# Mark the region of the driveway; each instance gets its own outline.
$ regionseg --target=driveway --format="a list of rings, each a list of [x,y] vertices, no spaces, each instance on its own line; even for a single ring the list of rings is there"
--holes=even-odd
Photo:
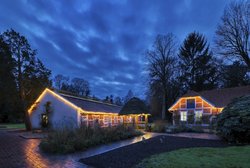
[[[137,137],[130,139],[110,144],[103,145],[92,148],[86,151],[72,154],[64,155],[51,155],[45,154],[40,151],[38,146],[41,140],[37,139],[25,139],[20,137],[18,133],[12,132],[8,132],[0,129],[0,167],[9,168],[44,168],[51,167],[56,168],[60,168],[64,167],[66,168],[71,167],[69,168],[80,167],[88,167],[85,164],[78,162],[80,158],[84,158],[94,156],[115,149],[135,143],[141,141],[143,137]],[[148,139],[152,137],[157,136],[157,134],[149,133],[144,134],[144,138]]]

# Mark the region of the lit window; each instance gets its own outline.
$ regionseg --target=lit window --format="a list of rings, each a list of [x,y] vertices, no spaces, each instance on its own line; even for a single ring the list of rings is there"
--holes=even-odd
[[[114,116],[114,123],[117,124],[118,122],[118,117],[116,116]]]
[[[104,116],[104,124],[111,124],[112,120],[110,116]]]
[[[195,108],[195,99],[187,99],[187,107],[188,109],[193,108]]]
[[[181,119],[180,117],[181,121],[187,121],[187,112],[186,111],[184,112],[179,113],[181,114]]]
[[[88,120],[87,115],[82,115],[81,118],[81,124],[82,124],[86,125]]]
[[[195,121],[201,121],[202,115],[202,111],[195,111]]]

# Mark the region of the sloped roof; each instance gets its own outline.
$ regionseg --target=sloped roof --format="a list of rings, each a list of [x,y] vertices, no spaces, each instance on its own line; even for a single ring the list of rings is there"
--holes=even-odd
[[[77,106],[84,110],[88,111],[89,112],[96,112],[113,113],[118,114],[120,112],[121,108],[121,106],[119,106],[112,104],[102,102],[89,99],[78,97],[70,95],[59,93],[58,93],[59,95],[72,103]]]
[[[196,96],[200,96],[205,99],[211,103],[216,107],[224,107],[228,104],[235,98],[242,97],[240,96],[250,95],[250,85],[246,86],[236,87],[230,88],[216,89],[205,91],[200,92],[190,91],[181,97],[189,97]]]
[[[136,114],[148,114],[148,110],[144,102],[138,98],[134,97],[130,99],[122,108],[119,114],[120,115]]]

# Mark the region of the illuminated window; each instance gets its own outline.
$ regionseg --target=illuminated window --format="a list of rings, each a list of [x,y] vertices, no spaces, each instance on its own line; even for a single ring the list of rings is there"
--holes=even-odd
[[[145,120],[145,116],[144,115],[140,115],[138,118],[139,123],[140,122],[144,122]]]
[[[114,123],[117,124],[118,122],[118,117],[116,116],[114,116]]]
[[[123,117],[122,116],[118,117],[120,118],[120,123],[123,123]]]
[[[87,115],[81,115],[81,124],[86,125],[87,125],[88,118]]]
[[[48,126],[48,121],[49,123],[48,119],[48,115],[46,114],[42,114],[41,117],[41,123],[43,128],[47,128]]]
[[[180,117],[181,121],[187,121],[187,112],[185,110],[184,112],[180,112],[181,118]]]
[[[195,111],[195,121],[201,121],[202,115],[202,111]]]
[[[112,122],[112,118],[109,116],[104,116],[104,124],[111,124]]]
[[[187,99],[187,106],[188,110],[190,108],[195,108],[195,99]]]

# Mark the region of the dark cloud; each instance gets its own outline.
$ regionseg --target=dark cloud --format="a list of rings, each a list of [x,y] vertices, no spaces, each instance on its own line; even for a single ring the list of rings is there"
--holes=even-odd
[[[0,31],[2,32],[11,27],[25,36],[26,36],[34,49],[38,49],[38,56],[51,71],[52,69],[53,75],[62,74],[74,77],[81,77],[87,79],[91,85],[92,93],[97,96],[104,97],[110,94],[124,96],[130,88],[139,96],[143,97],[145,90],[146,77],[143,72],[144,68],[144,58],[143,53],[151,46],[154,39],[157,34],[165,34],[171,32],[177,36],[180,42],[192,31],[198,31],[206,35],[211,43],[218,22],[225,6],[228,2],[225,0],[206,0],[202,1],[198,0],[184,0],[180,1],[172,0],[158,0],[154,1],[148,0],[132,0],[134,1],[122,0],[116,1],[110,0],[100,1],[96,0],[76,1],[70,1],[66,0],[58,1],[44,1],[40,0],[34,1],[24,0],[16,1],[2,0],[0,7]]]

